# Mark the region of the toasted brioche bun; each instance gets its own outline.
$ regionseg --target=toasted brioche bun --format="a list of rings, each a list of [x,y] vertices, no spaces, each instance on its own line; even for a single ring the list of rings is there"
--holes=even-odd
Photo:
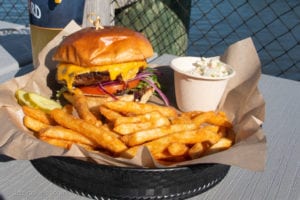
[[[97,66],[136,61],[140,61],[153,56],[153,47],[144,35],[124,27],[112,26],[97,30],[93,27],[85,28],[70,35],[64,39],[57,49],[53,56],[53,60],[64,63],[68,63],[84,67]]]

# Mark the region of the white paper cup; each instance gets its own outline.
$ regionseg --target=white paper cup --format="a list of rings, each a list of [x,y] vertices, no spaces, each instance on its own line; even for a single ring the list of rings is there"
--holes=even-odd
[[[222,77],[213,77],[201,76],[200,74],[190,73],[195,68],[195,64],[201,57],[179,57],[171,60],[171,67],[174,71],[175,94],[176,98],[176,102],[179,109],[184,112],[196,110],[203,111],[207,111],[216,110],[225,90],[228,80],[234,76],[235,72],[231,66],[227,65],[224,67],[229,71],[229,75]],[[213,59],[217,59],[215,56]]]

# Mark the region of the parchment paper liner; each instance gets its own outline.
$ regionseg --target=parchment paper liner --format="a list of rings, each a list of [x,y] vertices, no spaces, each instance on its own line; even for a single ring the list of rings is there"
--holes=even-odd
[[[35,138],[30,131],[25,128],[22,123],[23,113],[14,96],[16,89],[23,88],[24,90],[36,92],[49,97],[53,96],[59,87],[55,80],[55,72],[56,64],[51,59],[54,49],[61,41],[63,37],[81,28],[75,22],[69,22],[71,23],[47,45],[41,52],[38,59],[39,63],[37,68],[32,72],[20,77],[15,78],[6,82],[0,86],[0,119],[2,126],[0,132],[0,153],[11,157],[15,159],[28,160],[50,156],[70,156],[85,160],[91,160],[100,164],[133,167],[166,167],[155,162],[152,158],[147,148],[140,148],[136,157],[130,160],[119,158],[113,158],[104,154],[88,152],[74,144],[69,151],[45,143]],[[264,120],[265,108],[265,103],[263,98],[259,91],[257,86],[261,73],[259,58],[251,38],[247,38],[231,45],[220,58],[224,62],[232,66],[236,71],[236,76],[230,80],[227,87],[219,107],[220,109],[225,111],[234,124],[234,129],[236,133],[236,143],[230,149],[194,160],[179,163],[167,167],[186,165],[200,163],[219,163],[237,166],[251,170],[259,171],[264,169],[266,157],[266,139],[261,126]],[[164,76],[163,83],[165,87],[170,89],[167,92],[171,102],[175,103],[173,84],[173,72],[168,66],[157,66],[163,70]],[[155,98],[152,101],[160,101]]]

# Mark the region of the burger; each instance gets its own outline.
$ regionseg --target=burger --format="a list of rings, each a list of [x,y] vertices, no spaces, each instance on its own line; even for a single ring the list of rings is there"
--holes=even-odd
[[[82,29],[64,38],[57,48],[53,56],[53,60],[58,62],[56,75],[57,81],[63,85],[61,92],[66,99],[71,101],[72,95],[75,90],[80,90],[86,96],[88,101],[102,102],[116,100],[147,102],[153,93],[159,94],[167,104],[167,100],[160,89],[156,74],[154,69],[148,67],[147,59],[153,56],[153,49],[151,44],[143,34],[127,28],[118,26],[108,26],[99,29],[92,27]]]

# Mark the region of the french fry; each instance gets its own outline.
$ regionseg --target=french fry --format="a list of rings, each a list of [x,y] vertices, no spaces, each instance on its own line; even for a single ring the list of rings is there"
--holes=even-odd
[[[209,118],[211,118],[215,116],[215,113],[212,111],[207,111],[209,112],[205,112],[201,113],[198,115],[194,117],[193,122],[199,126],[202,124],[207,122]]]
[[[53,138],[44,137],[40,137],[39,139],[49,144],[60,147],[66,149],[70,149],[70,147],[74,144],[78,145],[89,151],[94,151],[94,147],[92,146],[86,145],[88,144],[75,143],[71,141],[59,139]]]
[[[162,138],[157,139],[153,141],[143,144],[148,147],[148,148],[152,154],[153,155],[158,154],[164,151],[167,147],[167,146],[171,144],[171,139],[166,137],[162,137]],[[125,155],[130,158],[130,156],[133,157],[135,156],[138,146],[134,146],[130,148],[123,152],[122,152],[121,156],[123,156]]]
[[[130,101],[129,102],[121,100],[104,102],[99,106],[98,100],[94,99],[92,104],[88,103],[86,98],[79,90],[74,93],[69,95],[72,104],[68,104],[61,108],[57,108],[47,112],[24,105],[23,108],[24,115],[23,122],[26,127],[34,132],[36,137],[50,144],[68,149],[74,144],[78,145],[90,151],[101,152],[114,156],[119,156],[131,159],[136,155],[139,148],[143,146],[147,147],[154,158],[159,162],[166,164],[198,158],[230,148],[233,144],[235,140],[235,135],[231,123],[224,112],[220,111],[216,112],[212,111],[206,112],[196,111],[177,113],[175,108],[146,103],[141,103]],[[103,124],[100,119],[105,118]]]
[[[37,132],[41,131],[41,130],[49,127],[51,125],[42,122],[33,118],[29,116],[24,115],[23,122],[25,126],[26,127],[31,130],[35,132]]]
[[[106,106],[106,107],[118,112],[126,114],[127,113],[135,114],[136,115],[148,113],[154,111],[158,111],[163,115],[166,117],[175,117],[177,116],[177,112],[176,111],[173,107],[161,106],[153,104],[147,103],[130,102],[122,101],[114,101],[112,102],[107,102],[103,105]]]
[[[180,156],[185,155],[188,151],[189,149],[186,144],[181,143],[177,142],[173,142],[175,143],[171,143],[167,148],[168,152],[173,156]]]
[[[188,124],[193,123],[192,119],[188,116],[184,115],[181,115],[176,117],[170,118],[171,124]]]
[[[208,111],[210,112],[205,112],[201,113],[193,118],[193,122],[199,126],[204,123],[209,123],[213,125],[220,126],[222,126],[230,128],[232,127],[232,125],[228,120],[224,114],[223,112],[217,113],[216,113],[212,111]]]
[[[44,137],[40,137],[39,139],[49,144],[60,147],[65,149],[69,149],[73,143],[74,142],[59,139],[53,138]]]
[[[75,131],[61,127],[62,126],[52,126],[45,129],[43,129],[37,134],[39,138],[40,137],[44,137],[56,139],[59,139],[74,142],[72,143],[86,144],[90,146],[97,146],[97,144],[91,140],[79,133]]]
[[[170,125],[170,121],[165,117],[164,117],[157,118],[159,119],[143,122],[137,123],[133,123],[121,124],[113,128],[114,131],[122,135],[126,135],[135,132],[152,128],[166,126]]]
[[[80,143],[76,143],[76,145],[78,145],[89,151],[97,152],[97,151],[96,147],[85,144]]]
[[[141,146],[136,146],[129,148],[125,151],[121,152],[120,157],[131,159],[132,158],[137,154],[138,148]]]
[[[230,139],[226,138],[221,138],[218,142],[212,145],[205,153],[206,154],[210,154],[225,150],[229,148],[230,146],[231,148],[232,142]]]
[[[110,121],[114,122],[114,121],[120,117],[123,117],[123,115],[121,115],[121,114],[106,107],[102,106],[99,107],[100,112],[104,117]]]
[[[176,156],[172,155],[167,151],[163,151],[161,152],[160,152],[153,154],[153,157],[158,160],[165,160],[170,162],[183,161],[185,160],[185,156]],[[141,146],[142,145],[138,145],[133,147],[132,147],[121,153],[120,156],[124,158],[131,159],[135,156],[136,156],[138,150]]]
[[[189,112],[185,112],[181,113],[181,117],[185,117],[191,119],[192,119],[200,114],[204,113],[201,111],[187,111]]]
[[[204,152],[209,148],[209,144],[205,142],[197,142],[199,143],[195,143],[189,150],[188,153],[190,158],[194,159],[199,158],[204,155]]]
[[[122,116],[117,118],[114,123],[114,126],[117,126],[121,124],[135,123],[151,121],[160,120],[158,119],[163,118],[163,115],[159,113],[161,112],[156,111],[152,111],[154,112],[151,112],[139,115],[133,116],[126,116],[122,117]]]
[[[77,90],[74,93],[74,98],[73,105],[76,109],[78,114],[81,119],[86,120],[86,121],[95,125],[98,126],[102,125],[102,122],[95,117],[93,113],[89,110],[88,104],[86,98],[82,93],[81,91]]]
[[[50,115],[43,111],[38,109],[27,106],[22,106],[22,109],[25,115],[28,116],[29,116],[35,119],[44,123],[45,124],[51,125],[55,125],[56,123],[51,117]]]
[[[65,112],[69,114],[73,114],[74,109],[73,105],[69,104],[65,104],[67,105],[63,106],[63,108],[62,108]]]
[[[219,112],[215,114],[215,116],[208,119],[207,122],[208,123],[218,126],[230,128],[232,128],[232,125],[227,118],[224,112]]]
[[[143,122],[141,123],[136,123],[126,124],[122,124],[113,128],[114,131],[121,135],[127,135],[133,133],[133,132],[143,130],[148,129],[154,126],[153,125],[151,122]]]
[[[214,144],[219,141],[220,137],[217,133],[219,127],[215,126],[207,126],[197,130],[187,131],[174,133],[152,141],[145,144],[153,155],[162,152],[172,143],[177,142],[185,144],[193,144],[201,142],[209,142],[210,144]]]
[[[85,121],[81,119],[76,118],[60,109],[55,109],[51,111],[51,115],[56,122],[64,127],[68,128],[75,131],[79,132],[102,147],[114,153],[119,153],[127,149],[127,146],[112,133],[108,129],[101,126],[98,127]]]
[[[157,153],[153,155],[154,158],[160,162],[162,161],[173,162],[181,162],[186,160],[186,156],[182,155],[177,156],[173,155],[171,155],[168,151],[164,151],[164,152]],[[168,163],[163,163],[166,164]]]
[[[185,131],[181,136],[180,133],[177,133],[174,138],[173,137],[174,142],[179,142],[187,144],[194,144],[200,142],[209,142],[210,144],[214,144],[219,141],[220,137],[220,136],[218,133],[219,126],[214,126],[210,125],[199,129],[198,129],[195,134],[194,131]]]
[[[162,137],[172,133],[185,131],[189,130],[193,130],[197,129],[197,127],[194,123],[190,123],[188,124],[173,124],[169,126],[165,126],[157,128],[149,129],[140,131],[127,135],[122,136],[122,141],[123,141],[129,146],[133,146],[145,143],[146,142]]]

